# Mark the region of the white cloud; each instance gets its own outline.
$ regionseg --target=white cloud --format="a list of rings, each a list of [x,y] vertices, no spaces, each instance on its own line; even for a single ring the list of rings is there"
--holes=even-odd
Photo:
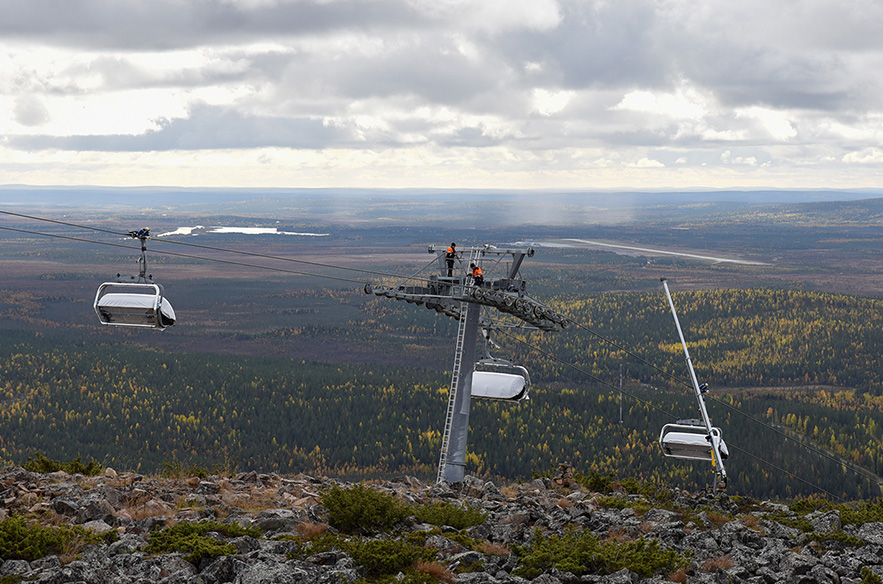
[[[754,107],[738,109],[735,111],[736,117],[743,117],[758,120],[766,131],[776,140],[784,141],[797,136],[797,131],[789,119],[789,113],[756,106]]]
[[[638,168],[663,168],[666,166],[657,160],[651,159],[644,157],[634,162],[629,164],[628,166]]]
[[[843,156],[843,162],[849,163],[866,164],[883,164],[883,150],[871,147],[873,148],[866,148],[856,152],[851,152]]]
[[[537,112],[544,116],[550,116],[558,113],[565,109],[574,96],[574,92],[570,91],[555,91],[543,89],[534,89],[533,94],[534,107]]]
[[[727,164],[757,166],[758,160],[753,156],[733,156],[731,151],[727,150],[722,153],[720,157],[721,161]]]
[[[669,117],[675,119],[700,119],[708,112],[707,99],[700,95],[694,88],[679,88],[674,92],[655,92],[643,90],[632,91],[626,94],[621,101],[611,109],[618,110],[627,110]]]

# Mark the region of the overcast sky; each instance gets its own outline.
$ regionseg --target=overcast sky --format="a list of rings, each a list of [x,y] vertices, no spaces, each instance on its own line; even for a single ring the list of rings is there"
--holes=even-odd
[[[459,187],[466,188],[883,187],[883,3],[879,0],[47,0],[0,0],[0,184],[237,186],[250,187]]]

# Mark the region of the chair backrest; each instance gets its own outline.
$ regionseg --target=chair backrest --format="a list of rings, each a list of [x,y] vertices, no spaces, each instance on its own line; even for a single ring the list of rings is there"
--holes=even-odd
[[[659,442],[665,456],[684,459],[712,461],[712,445],[704,427],[684,424],[666,424],[660,433]],[[719,428],[712,428],[712,433],[719,439],[721,456],[725,459],[728,455],[728,451],[724,442]]]
[[[130,283],[106,282],[98,288],[93,306],[101,324],[115,326],[162,329],[175,324],[176,316],[170,303],[163,296],[162,286],[152,283]]]
[[[523,399],[529,399],[528,394],[529,384],[522,375],[483,371],[473,371],[471,396],[480,399],[511,401],[519,401]]]

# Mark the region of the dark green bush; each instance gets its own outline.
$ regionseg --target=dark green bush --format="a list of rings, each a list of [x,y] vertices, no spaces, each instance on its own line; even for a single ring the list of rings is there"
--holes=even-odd
[[[382,540],[367,539],[349,543],[344,551],[348,552],[362,569],[366,576],[370,577],[388,575],[393,575],[405,570],[417,561],[431,561],[435,556],[435,551],[426,548],[418,547],[403,541],[395,540]]]
[[[605,494],[611,493],[613,489],[612,485],[616,478],[616,471],[612,471],[608,474],[604,475],[595,471],[590,471],[588,475],[575,472],[574,479],[577,483],[590,491]]]
[[[801,515],[805,515],[809,513],[822,510],[825,511],[832,509],[833,505],[830,501],[815,497],[799,497],[788,505],[791,510]]]
[[[520,557],[520,563],[514,574],[528,578],[533,578],[553,568],[579,576],[585,573],[610,574],[626,567],[645,578],[661,571],[669,573],[681,568],[685,569],[689,567],[689,560],[673,550],[661,549],[657,540],[640,539],[626,542],[600,541],[589,531],[578,532],[570,528],[563,536],[552,536],[546,539],[539,530],[534,531],[534,544],[529,548],[516,547],[514,551]]]
[[[431,502],[417,507],[414,511],[415,518],[420,522],[438,526],[445,525],[460,529],[484,523],[487,517],[485,511],[468,506],[462,507],[449,502]]]
[[[875,573],[868,567],[863,567],[861,570],[861,578],[862,576],[861,584],[883,584],[883,579]]]
[[[631,508],[635,510],[636,514],[641,515],[651,508],[652,506],[648,501],[644,500],[630,501],[628,497],[620,496],[602,496],[597,498],[600,507],[620,509]]]
[[[29,457],[27,462],[21,464],[22,468],[31,472],[46,473],[50,473],[60,471],[64,471],[70,474],[81,474],[87,476],[96,476],[100,474],[104,471],[104,467],[98,462],[94,460],[90,460],[86,465],[82,463],[81,456],[67,463],[51,460],[39,452],[36,452],[33,457]]]
[[[346,489],[334,485],[322,493],[322,503],[329,514],[328,524],[342,532],[354,534],[371,534],[387,530],[410,515],[410,509],[393,496],[361,485]]]
[[[260,536],[260,531],[255,529],[248,529],[232,523],[222,523],[214,521],[184,522],[165,528],[158,532],[151,533],[146,550],[150,553],[159,553],[179,551],[188,554],[183,557],[197,566],[202,558],[215,557],[236,553],[236,549],[232,544],[222,543],[205,535],[209,532],[216,532],[227,537],[237,537],[246,535],[254,537]]]
[[[819,534],[812,534],[811,537],[815,540],[823,543],[830,542],[835,542],[852,547],[861,547],[867,544],[866,541],[856,536],[850,535],[841,530],[832,532]]]
[[[112,541],[119,534],[115,531],[109,532],[107,536],[101,536],[78,526],[51,526],[29,525],[23,517],[13,516],[0,521],[0,560],[17,559],[32,561],[50,554],[58,554],[62,552],[72,544],[95,544]]]
[[[433,560],[436,554],[434,550],[423,547],[422,541],[411,534],[403,540],[393,539],[382,540],[357,538],[351,539],[341,535],[326,533],[300,543],[296,551],[286,554],[289,559],[303,559],[312,555],[336,549],[348,553],[358,565],[363,573],[374,584],[385,581],[385,576],[394,576],[400,572],[404,573],[406,578],[403,582],[423,582],[427,579],[411,569],[412,564],[419,561],[428,562]]]
[[[843,524],[851,524],[860,525],[871,522],[883,522],[883,498],[878,498],[874,501],[860,501],[853,503],[841,504],[837,506],[841,513],[841,520]]]

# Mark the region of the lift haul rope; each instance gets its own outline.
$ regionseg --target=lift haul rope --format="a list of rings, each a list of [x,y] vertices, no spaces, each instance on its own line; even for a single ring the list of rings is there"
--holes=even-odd
[[[357,268],[339,266],[318,262],[238,250],[234,250],[212,246],[164,239],[153,239],[152,241],[209,250],[255,257],[280,261],[290,262],[379,276],[403,279],[419,279],[415,276],[405,276]],[[17,217],[83,229],[125,237],[130,234],[100,228],[7,211],[0,210],[0,214],[4,214]],[[152,253],[164,253],[168,255],[177,255],[171,252],[159,252],[155,251]],[[364,284],[364,280],[344,280]],[[211,261],[220,261],[209,258],[195,258]],[[39,235],[54,236],[50,234],[35,233]],[[83,240],[92,243],[102,243],[90,240]],[[316,274],[306,274],[307,275],[326,277]],[[182,255],[179,257],[196,257],[194,256]],[[10,227],[3,229],[15,230]],[[251,264],[238,264],[248,266]]]
[[[296,275],[308,276],[360,284],[365,284],[364,280],[358,280],[327,275],[286,269],[217,258],[213,258],[160,250],[152,250],[150,253],[199,260],[254,268]],[[133,247],[127,245],[104,242],[57,234],[51,234],[1,226],[0,229],[33,235],[50,237],[125,249],[132,251]]]
[[[418,279],[417,275],[408,276],[297,259],[170,240],[153,240],[158,242],[278,261],[284,261],[385,277],[409,280]],[[208,261],[302,276],[314,277],[364,285],[363,280],[293,270],[257,264],[151,249],[151,253],[204,261]],[[577,322],[570,320],[576,327],[589,333],[674,381],[690,388],[690,384],[682,378],[657,366],[607,337]],[[120,232],[68,222],[1,210],[0,214],[125,237],[131,236],[128,232]],[[42,236],[132,250],[129,245],[91,240],[73,236],[45,233],[4,226],[0,226],[4,230],[31,235]],[[619,387],[609,383],[588,372],[514,336],[504,332],[502,333],[553,360],[572,368],[599,383],[617,391],[622,391]],[[877,483],[877,477],[845,460],[834,456],[808,443],[800,441],[801,445],[819,455],[847,468]],[[844,499],[761,458],[731,444],[730,447],[831,497],[843,501]],[[705,397],[788,439],[795,438],[717,398]],[[622,393],[647,406],[673,418],[677,416],[624,390]]]

